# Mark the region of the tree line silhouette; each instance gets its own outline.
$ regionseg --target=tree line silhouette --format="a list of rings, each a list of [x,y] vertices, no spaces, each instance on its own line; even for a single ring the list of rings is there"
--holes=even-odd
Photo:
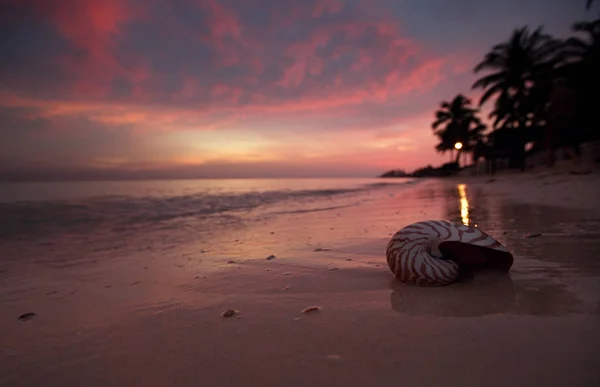
[[[457,166],[462,154],[470,154],[474,162],[482,157],[493,162],[498,158],[509,159],[509,167],[525,170],[525,160],[528,153],[534,153],[547,148],[548,105],[554,85],[558,79],[563,80],[576,95],[575,120],[569,124],[581,132],[580,143],[599,139],[597,102],[600,89],[600,18],[590,21],[580,21],[572,25],[572,36],[562,40],[545,33],[542,26],[532,31],[526,26],[514,30],[508,40],[494,46],[474,68],[474,74],[483,74],[471,87],[483,93],[476,108],[465,95],[459,94],[449,101],[443,101],[436,112],[432,128],[439,141],[435,148],[439,152],[454,152],[454,162]],[[493,104],[489,117],[491,128],[487,127],[479,117],[481,107],[488,102]],[[586,9],[590,8],[594,0],[586,0]],[[457,142],[461,144],[460,149],[456,149]]]

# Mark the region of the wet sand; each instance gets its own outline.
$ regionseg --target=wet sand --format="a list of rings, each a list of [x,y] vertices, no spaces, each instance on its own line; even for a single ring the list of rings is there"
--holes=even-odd
[[[514,201],[525,203],[549,205],[572,209],[582,209],[598,213],[600,206],[600,170],[594,169],[593,173],[578,175],[569,174],[568,170],[549,170],[545,168],[523,172],[498,173],[493,179],[488,176],[453,178],[456,183],[465,183],[494,195],[509,198]]]
[[[600,212],[597,205],[585,198],[576,206],[564,206],[554,190],[545,190],[546,205],[532,203],[480,181],[429,180],[400,191],[389,188],[361,199],[357,205],[328,211],[289,214],[238,230],[227,243],[179,246],[170,253],[154,257],[129,256],[104,262],[57,265],[36,264],[0,269],[0,331],[3,350],[0,354],[0,386],[235,386],[399,386],[436,385],[477,386],[600,386]],[[481,273],[471,280],[440,288],[424,288],[401,284],[394,280],[385,262],[385,246],[393,231],[415,221],[440,218],[474,223],[506,245],[515,254],[515,264],[509,274]],[[580,199],[595,187],[582,182]],[[31,319],[19,322],[18,316],[31,311],[37,314]],[[240,312],[229,319],[220,314],[229,308]],[[496,186],[510,187],[510,183],[497,178]],[[320,306],[320,311],[301,313],[310,306]],[[532,233],[542,234],[534,239],[524,237]]]

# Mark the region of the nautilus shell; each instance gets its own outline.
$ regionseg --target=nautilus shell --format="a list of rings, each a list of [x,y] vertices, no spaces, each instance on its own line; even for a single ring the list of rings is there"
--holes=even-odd
[[[419,285],[447,285],[457,280],[462,271],[473,269],[490,268],[508,271],[513,263],[513,257],[506,247],[502,246],[499,242],[479,229],[448,221],[431,220],[412,224],[403,228],[394,235],[389,242],[386,249],[387,262],[392,272],[398,280],[407,283]]]

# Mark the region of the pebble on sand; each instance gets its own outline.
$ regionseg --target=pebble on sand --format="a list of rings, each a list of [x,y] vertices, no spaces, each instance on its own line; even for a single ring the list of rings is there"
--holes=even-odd
[[[318,306],[312,306],[303,310],[303,311],[301,312],[306,314],[320,311],[322,309]]]
[[[530,233],[525,235],[525,238],[534,238],[542,236],[542,234],[540,233]]]
[[[276,256],[274,255],[270,255],[264,259],[269,260],[277,259],[276,258]]]
[[[324,248],[317,248],[313,251],[315,252],[319,252],[330,251],[330,249]]]
[[[223,312],[222,312],[221,316],[225,318],[229,318],[234,316],[240,312],[238,311],[233,309],[229,309]]]
[[[28,312],[23,314],[18,317],[18,320],[22,321],[26,321],[32,319],[36,314],[32,312]]]

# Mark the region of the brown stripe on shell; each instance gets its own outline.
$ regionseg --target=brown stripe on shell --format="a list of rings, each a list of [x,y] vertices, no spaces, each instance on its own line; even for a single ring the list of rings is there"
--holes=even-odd
[[[437,259],[431,255],[431,248],[445,241],[461,241],[471,244],[505,251],[509,251],[493,238],[481,231],[462,224],[446,221],[426,221],[412,224],[400,230],[392,236],[386,247],[386,256],[389,268],[399,281],[415,284],[434,285],[444,285],[453,282],[458,274],[458,265],[455,261]]]

